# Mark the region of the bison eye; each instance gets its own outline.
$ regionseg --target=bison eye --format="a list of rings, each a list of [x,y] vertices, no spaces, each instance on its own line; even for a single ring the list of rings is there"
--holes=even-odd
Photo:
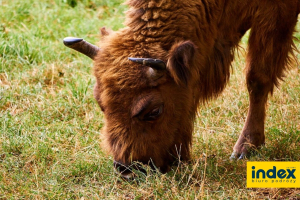
[[[151,111],[144,115],[143,120],[146,121],[153,121],[155,120],[162,114],[163,110],[163,105],[159,105],[161,106],[155,108]]]

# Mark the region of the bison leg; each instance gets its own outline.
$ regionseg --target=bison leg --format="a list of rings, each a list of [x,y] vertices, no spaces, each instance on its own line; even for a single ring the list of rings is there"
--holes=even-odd
[[[247,86],[249,93],[250,104],[245,124],[242,132],[240,135],[238,140],[235,145],[233,149],[234,151],[232,155],[232,159],[237,157],[240,159],[244,158],[248,152],[251,147],[255,147],[255,148],[259,147],[265,143],[264,127],[265,111],[266,104],[269,92],[270,92],[272,87],[272,83],[266,78],[262,78],[265,76],[262,74],[256,76],[261,76],[261,78],[254,78],[252,72],[248,72],[247,77],[248,82]]]
[[[249,95],[250,104],[245,124],[241,134],[233,149],[234,151],[231,158],[237,158],[241,159],[247,154],[252,147],[257,148],[265,143],[264,127],[266,104],[267,104],[268,94],[272,93],[274,86],[277,86],[282,79],[285,71],[293,59],[293,33],[297,18],[297,11],[295,7],[286,5],[283,10],[281,5],[271,4],[273,3],[268,1],[265,3],[261,3],[261,8],[258,9],[256,17],[253,21],[251,32],[249,39],[249,45],[246,66],[246,71],[247,87]]]

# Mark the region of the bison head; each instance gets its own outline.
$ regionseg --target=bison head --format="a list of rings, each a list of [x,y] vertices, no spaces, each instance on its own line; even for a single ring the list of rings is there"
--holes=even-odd
[[[102,30],[103,38],[100,43],[100,49],[80,39],[68,38],[63,42],[68,46],[94,59],[94,72],[96,79],[94,94],[95,98],[104,114],[105,125],[102,131],[102,139],[104,148],[114,156],[114,164],[124,177],[129,177],[131,167],[139,168],[136,162],[149,165],[158,169],[162,172],[167,172],[174,161],[189,159],[194,116],[197,106],[197,98],[198,94],[195,89],[196,81],[193,77],[198,73],[190,67],[195,64],[194,56],[197,50],[192,42],[188,41],[173,42],[170,48],[163,47],[162,43],[156,42],[139,41],[132,33],[125,30],[108,34],[106,30]]]

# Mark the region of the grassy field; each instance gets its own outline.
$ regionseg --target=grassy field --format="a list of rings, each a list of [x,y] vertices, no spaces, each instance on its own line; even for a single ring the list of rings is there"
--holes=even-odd
[[[106,26],[115,30],[123,26],[125,7],[120,0],[0,0],[0,199],[203,199],[273,199],[300,198],[300,189],[246,189],[246,161],[230,162],[228,158],[243,126],[248,108],[248,96],[245,85],[243,70],[245,52],[240,52],[233,65],[233,72],[230,83],[222,95],[216,100],[201,108],[195,124],[193,152],[193,163],[176,167],[167,174],[152,173],[147,176],[141,174],[134,182],[126,182],[114,173],[112,157],[101,151],[100,138],[103,116],[92,95],[93,86],[95,81],[92,72],[92,63],[90,59],[63,46],[62,39],[67,36],[75,36],[82,37],[95,44],[98,40],[99,27]],[[266,144],[252,160],[268,161],[272,160],[293,161],[300,161],[300,79],[299,66],[296,66],[268,101],[268,115],[266,119]],[[241,45],[245,47],[246,37]]]

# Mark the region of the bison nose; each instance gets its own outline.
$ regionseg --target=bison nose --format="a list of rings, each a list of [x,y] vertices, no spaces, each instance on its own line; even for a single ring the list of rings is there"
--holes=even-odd
[[[114,165],[115,169],[117,169],[118,172],[122,173],[126,173],[131,172],[130,168],[126,165],[121,163],[121,162],[114,161]]]
[[[133,178],[133,173],[129,166],[126,165],[121,163],[121,162],[114,161],[114,167],[116,170],[116,171],[120,173],[123,178],[129,179]]]

